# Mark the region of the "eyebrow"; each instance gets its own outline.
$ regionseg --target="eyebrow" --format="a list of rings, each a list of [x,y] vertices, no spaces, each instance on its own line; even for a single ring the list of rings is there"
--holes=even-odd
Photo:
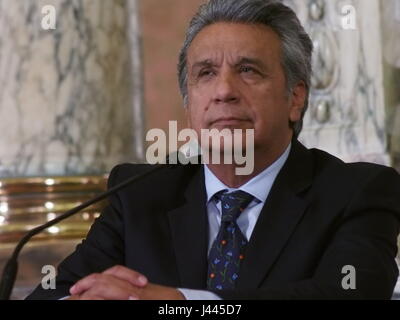
[[[237,63],[234,65],[236,66],[244,64],[249,64],[257,66],[263,69],[267,68],[266,67],[264,63],[261,59],[248,57],[239,57],[239,59]]]
[[[205,59],[205,60],[200,61],[193,64],[192,69],[192,70],[203,67],[211,67],[216,65],[209,59]]]
[[[267,68],[266,67],[262,60],[256,58],[241,56],[238,61],[238,62],[235,63],[235,67],[236,67],[243,64],[249,64],[257,66],[263,69]],[[211,67],[215,66],[215,62],[214,64],[210,59],[206,59],[197,62],[193,64],[192,69],[193,70],[204,67]]]

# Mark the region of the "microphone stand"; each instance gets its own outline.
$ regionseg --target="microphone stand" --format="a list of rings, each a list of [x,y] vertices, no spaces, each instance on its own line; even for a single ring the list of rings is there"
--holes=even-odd
[[[169,168],[173,165],[166,163],[168,164],[158,164],[153,166],[153,168],[146,172],[136,176],[132,177],[121,183],[100,194],[94,198],[85,202],[78,206],[68,211],[54,219],[29,231],[18,243],[13,252],[11,257],[5,266],[3,272],[0,285],[0,300],[9,300],[15,282],[18,269],[18,256],[24,245],[35,235],[65,219],[73,215],[95,203],[96,203],[106,198],[116,192],[132,183],[136,182],[162,169]]]

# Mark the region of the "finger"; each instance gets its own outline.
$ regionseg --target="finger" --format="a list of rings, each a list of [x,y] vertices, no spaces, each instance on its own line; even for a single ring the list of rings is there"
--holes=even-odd
[[[85,291],[86,291],[92,287],[96,281],[99,281],[102,275],[97,273],[95,273],[85,277],[74,284],[70,289],[70,294],[73,295],[78,295]]]
[[[78,281],[75,285],[70,288],[70,294],[73,295],[78,295],[88,290],[94,286],[98,283],[107,284],[105,285],[113,286],[115,282],[116,283],[120,286],[128,286],[127,289],[133,289],[133,286],[128,282],[124,283],[125,281],[126,280],[122,281],[122,280],[117,278],[110,275],[94,273]]]
[[[108,283],[103,282],[97,283],[88,290],[82,293],[80,297],[83,300],[92,300],[93,298],[107,300],[119,300],[138,299],[138,295],[135,289],[128,283],[120,283],[117,281],[111,285]],[[136,289],[137,291],[142,289]]]
[[[70,290],[71,294],[75,295],[79,295],[83,297],[100,297],[104,299],[113,300],[124,300],[130,297],[138,297],[138,292],[139,288],[132,285],[129,282],[110,275],[102,274],[93,274],[84,278],[76,283]]]
[[[111,275],[120,279],[127,281],[133,285],[135,286],[142,287],[146,286],[148,282],[147,278],[145,276],[138,272],[123,266],[117,265],[103,272],[103,274]]]

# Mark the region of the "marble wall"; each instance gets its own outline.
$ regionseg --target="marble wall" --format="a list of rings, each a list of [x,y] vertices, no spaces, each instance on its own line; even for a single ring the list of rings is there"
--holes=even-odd
[[[384,97],[382,59],[382,20],[380,16],[381,6],[386,6],[387,0],[283,0],[294,9],[313,38],[316,46],[316,54],[314,58],[314,76],[311,103],[305,118],[304,130],[300,138],[307,146],[323,149],[347,161],[363,160],[388,164],[390,160],[387,150],[392,151],[393,144],[388,145],[387,133],[390,129],[385,124],[385,119],[391,119],[391,114],[385,111],[386,101]],[[158,127],[167,129],[169,120],[180,120],[180,127],[186,125],[177,86],[175,66],[183,36],[183,32],[202,0],[164,0],[165,6],[159,6],[157,0],[142,0],[141,4],[143,17],[144,45],[144,65],[146,84],[146,104],[148,115],[148,128]],[[350,28],[349,16],[345,10],[347,4],[355,8],[355,29]],[[173,10],[177,10],[180,19],[173,19]],[[392,25],[390,34],[394,34]],[[400,0],[389,0],[396,3]],[[397,12],[392,9],[386,9],[392,12]]]
[[[109,1],[85,0],[0,0],[0,177],[43,175],[62,175],[97,174],[106,172],[119,162],[140,160],[143,154],[143,135],[142,92],[139,27],[136,0],[117,0]],[[41,11],[44,5],[53,5],[56,11],[56,28],[47,30],[42,29],[42,20],[47,15]]]
[[[145,41],[143,66],[140,55],[140,25],[137,16],[137,0],[118,0],[108,1],[86,0],[0,0],[0,132],[0,177],[53,174],[82,174],[108,171],[115,163],[140,159],[143,154],[143,132],[145,125],[142,108],[144,93],[147,101],[147,130],[156,127],[167,127],[168,120],[184,120],[177,87],[175,65],[185,27],[198,4],[188,4],[183,0],[165,0],[162,7],[157,0],[140,1]],[[312,96],[301,139],[307,146],[321,148],[347,161],[364,160],[389,164],[387,130],[395,134],[398,112],[388,113],[389,122],[385,129],[385,102],[384,98],[382,60],[388,55],[390,60],[397,61],[393,55],[396,51],[398,33],[392,32],[383,56],[382,47],[381,26],[396,17],[398,0],[384,0],[383,11],[378,0],[283,0],[293,7],[312,36],[316,47]],[[39,24],[43,16],[41,9],[44,4],[53,4],[57,12],[57,29],[44,31]],[[355,29],[344,27],[343,20],[349,17],[344,10],[346,5],[354,7]],[[147,87],[143,90],[141,75],[144,68]],[[174,24],[173,14],[176,10],[182,18]],[[380,11],[393,17],[381,21]],[[392,141],[390,148],[400,145],[400,138]],[[166,57],[171,57],[168,69],[164,68]],[[396,30],[396,26],[389,25],[388,30]]]
[[[381,0],[382,19],[383,37],[383,53],[385,61],[386,62],[394,67],[400,68],[400,0]]]
[[[295,10],[314,42],[315,48],[313,60],[313,69],[312,89],[309,109],[305,117],[304,128],[300,140],[310,147],[318,147],[331,153],[346,161],[368,161],[385,164],[389,164],[390,160],[387,151],[387,141],[385,127],[385,117],[381,45],[381,38],[380,15],[375,13],[380,11],[379,0],[362,1],[358,0],[289,0],[284,1]]]
[[[383,39],[383,55],[385,82],[384,81],[385,95],[385,100],[387,115],[387,127],[389,142],[389,146],[393,160],[393,165],[400,171],[400,0],[381,0],[382,33]]]

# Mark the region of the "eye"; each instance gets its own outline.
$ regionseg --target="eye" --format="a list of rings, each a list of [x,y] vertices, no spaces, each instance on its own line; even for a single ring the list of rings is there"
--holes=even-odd
[[[249,66],[241,66],[240,68],[240,72],[249,73],[256,73],[256,70],[253,68]]]
[[[198,76],[201,77],[205,77],[209,76],[213,74],[213,71],[208,69],[200,71]]]

